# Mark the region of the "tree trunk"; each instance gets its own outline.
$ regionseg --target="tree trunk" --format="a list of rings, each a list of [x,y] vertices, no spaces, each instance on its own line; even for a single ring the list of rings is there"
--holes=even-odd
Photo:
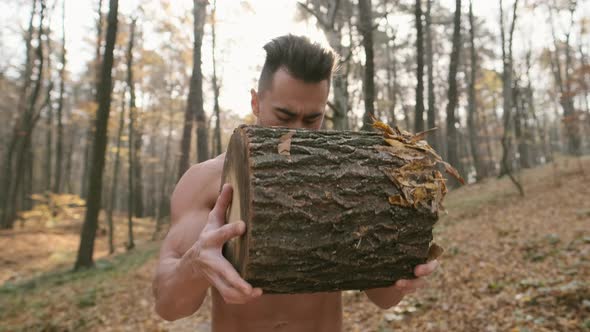
[[[123,90],[122,96],[121,111],[119,120],[119,124],[117,137],[117,141],[113,171],[111,189],[109,203],[107,207],[108,240],[109,246],[109,254],[113,254],[115,252],[114,241],[113,239],[114,235],[113,210],[115,209],[115,205],[118,191],[119,191],[117,187],[118,183],[118,179],[120,166],[120,151],[123,131],[125,126],[125,94]]]
[[[469,4],[470,37],[470,53],[471,65],[469,87],[469,101],[468,124],[469,136],[471,151],[470,151],[473,159],[476,176],[476,180],[479,181],[487,176],[485,168],[482,164],[479,152],[480,142],[479,138],[477,134],[478,128],[475,121],[478,119],[476,106],[477,104],[475,87],[477,80],[477,57],[475,49],[475,30],[472,6],[472,0],[471,0]]]
[[[414,207],[410,205],[401,206],[391,201],[393,197],[405,192],[407,188],[398,189],[392,174],[409,165],[402,155],[390,151],[381,134],[369,132],[292,130],[284,128],[269,128],[253,126],[240,126],[234,133],[228,146],[221,183],[232,183],[234,192],[227,222],[242,220],[247,223],[247,231],[243,237],[229,242],[223,252],[244,279],[268,293],[295,293],[373,288],[391,285],[399,278],[412,278],[414,266],[425,261],[432,235],[432,228],[437,219],[437,210],[431,208],[433,201]],[[443,176],[438,173],[440,182],[419,177],[422,185],[444,192]],[[425,172],[436,172],[432,163]],[[415,151],[424,157],[424,152]]]
[[[136,142],[135,144],[136,136],[134,121],[137,113],[136,104],[136,100],[133,76],[133,50],[135,35],[136,20],[135,18],[131,21],[130,30],[130,34],[127,53],[127,83],[130,92],[129,109],[129,126],[128,130],[129,136],[128,146],[129,150],[128,160],[129,164],[128,171],[128,187],[129,191],[128,200],[128,241],[126,245],[127,250],[134,249],[133,228],[133,215],[135,211],[137,190],[136,181],[137,161]]]
[[[432,24],[431,7],[433,0],[427,0],[427,9],[425,18],[426,26],[426,52],[427,66],[428,88],[428,130],[437,127],[437,113],[433,77],[434,64],[433,63],[432,33],[431,22]],[[435,150],[439,150],[438,137],[440,137],[439,131],[436,131],[427,136],[427,141]]]
[[[170,107],[168,133],[166,139],[164,159],[164,169],[161,181],[160,193],[156,212],[156,225],[154,233],[151,238],[155,240],[161,229],[161,226],[163,222],[163,217],[168,214],[169,207],[168,192],[168,179],[169,165],[168,161],[170,153],[170,148],[172,137],[172,132],[174,127],[173,123],[173,113]]]
[[[460,59],[461,35],[461,0],[456,0],[456,5],[454,19],[453,44],[450,60],[449,79],[448,102],[446,111],[447,113],[446,126],[447,134],[447,160],[451,165],[460,166],[460,161],[458,157],[458,135],[456,127],[457,121],[455,112],[458,101],[457,82],[456,77]],[[453,187],[457,185],[456,181],[451,179],[450,183]]]
[[[96,118],[96,128],[93,142],[92,157],[92,161],[90,171],[87,205],[84,223],[82,229],[75,269],[86,267],[92,267],[94,264],[93,259],[94,243],[98,221],[98,217],[101,205],[102,178],[105,160],[105,154],[107,143],[107,137],[108,121],[111,101],[112,83],[113,52],[116,39],[117,31],[118,0],[110,0],[105,52],[101,71],[102,73],[100,83],[97,89],[98,95],[99,105]]]
[[[217,0],[213,0],[213,6],[211,12],[211,19],[212,49],[213,75],[212,81],[214,96],[214,112],[216,119],[214,136],[215,138],[215,155],[218,155],[222,153],[221,131],[220,122],[220,118],[219,95],[220,91],[218,83],[216,67],[216,7]]]
[[[65,22],[65,0],[62,2],[62,42],[61,65],[59,74],[60,78],[60,89],[57,112],[57,138],[55,164],[55,177],[53,185],[53,192],[57,193],[61,193],[62,183],[63,146],[63,107],[64,101],[65,79],[66,57],[66,45]]]
[[[362,35],[363,43],[363,47],[365,51],[365,70],[363,82],[363,87],[365,110],[363,117],[363,121],[362,130],[371,130],[371,116],[375,116],[374,103],[375,88],[374,85],[374,62],[373,39],[372,6],[370,0],[358,0],[359,12],[359,29]]]
[[[208,148],[208,129],[206,115],[204,111],[203,98],[203,88],[202,59],[202,51],[201,49],[204,32],[204,25],[206,17],[206,12],[207,0],[194,0],[194,20],[193,69],[189,91],[189,105],[194,113],[196,124],[196,149],[197,162],[202,162],[209,159]]]
[[[423,28],[422,17],[421,0],[416,0],[415,5],[415,21],[417,37],[416,39],[417,59],[417,69],[416,74],[417,78],[416,99],[415,115],[414,128],[414,132],[418,133],[424,131],[424,121],[423,117],[424,111],[424,94],[423,96],[424,88],[423,80],[424,72],[423,74],[424,66],[424,49],[423,34],[422,32]]]
[[[98,89],[102,73],[101,68],[101,50],[103,38],[103,21],[102,4],[103,0],[98,0],[98,18],[96,24],[96,31],[97,35],[95,49],[95,62],[94,66],[95,74],[95,87],[96,105],[100,104]],[[84,154],[84,165],[81,186],[81,197],[85,199],[87,198],[88,184],[88,173],[91,167],[90,163],[93,143],[92,139],[96,134],[93,130],[93,125],[96,120],[91,118],[89,122],[89,128],[87,132],[86,143]]]

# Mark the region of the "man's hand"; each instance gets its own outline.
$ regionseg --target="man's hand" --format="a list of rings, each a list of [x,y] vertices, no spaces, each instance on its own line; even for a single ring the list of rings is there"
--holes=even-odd
[[[438,260],[434,260],[427,263],[416,266],[414,270],[414,273],[417,278],[412,280],[401,279],[396,282],[393,287],[399,291],[403,295],[409,294],[415,292],[417,289],[422,288],[427,285],[426,281],[423,277],[430,275],[435,270],[438,265]]]
[[[242,279],[234,268],[222,255],[222,250],[224,243],[235,237],[241,236],[245,230],[245,223],[241,221],[229,224],[225,224],[225,219],[226,211],[231,201],[232,195],[232,186],[225,183],[213,209],[209,214],[207,223],[200,235],[198,240],[188,252],[192,252],[191,257],[194,272],[201,275],[206,278],[211,285],[217,289],[222,296],[225,302],[229,304],[243,304],[252,300],[262,295],[262,290],[259,288],[254,288],[248,283]]]
[[[364,290],[371,301],[381,308],[386,309],[398,304],[403,298],[406,295],[414,292],[418,289],[426,286],[425,276],[429,275],[435,270],[438,265],[438,260],[434,260],[427,263],[416,266],[414,270],[414,273],[417,278],[412,280],[402,279],[398,280],[395,284],[389,287]]]

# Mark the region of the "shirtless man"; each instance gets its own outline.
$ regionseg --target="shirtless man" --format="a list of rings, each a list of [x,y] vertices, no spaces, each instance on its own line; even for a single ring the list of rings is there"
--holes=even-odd
[[[288,295],[264,295],[261,289],[251,287],[222,255],[223,244],[234,237],[239,237],[245,230],[245,224],[241,222],[225,224],[225,213],[231,201],[232,189],[230,185],[224,185],[220,194],[221,176],[225,153],[215,158],[192,166],[179,181],[171,198],[171,227],[162,245],[159,264],[154,278],[153,285],[157,313],[163,318],[170,321],[191,315],[200,308],[210,287],[212,298],[212,331],[342,331],[342,311],[341,292]],[[258,85],[258,92],[251,90],[251,107],[259,125],[317,129],[321,127],[329,93],[330,81],[336,57],[332,51],[301,37],[289,35],[274,39],[264,47],[267,54]],[[363,291],[373,303],[384,309],[394,306],[407,294],[425,285],[422,277],[433,272],[437,265],[436,261],[415,267],[416,279],[398,281],[390,287]]]

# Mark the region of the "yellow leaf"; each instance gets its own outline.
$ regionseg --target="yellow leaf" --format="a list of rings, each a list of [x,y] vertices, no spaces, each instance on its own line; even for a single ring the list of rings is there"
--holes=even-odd
[[[410,207],[411,205],[400,195],[392,195],[394,196],[389,196],[389,203],[393,205],[397,205],[405,207]]]
[[[291,130],[286,133],[279,138],[278,151],[280,155],[290,156],[291,139],[295,133],[295,130]]]

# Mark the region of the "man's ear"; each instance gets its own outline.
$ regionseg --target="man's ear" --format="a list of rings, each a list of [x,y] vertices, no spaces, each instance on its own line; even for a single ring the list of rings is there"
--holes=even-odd
[[[253,114],[257,117],[259,116],[259,101],[257,92],[253,89],[250,90],[251,96],[251,106]]]

